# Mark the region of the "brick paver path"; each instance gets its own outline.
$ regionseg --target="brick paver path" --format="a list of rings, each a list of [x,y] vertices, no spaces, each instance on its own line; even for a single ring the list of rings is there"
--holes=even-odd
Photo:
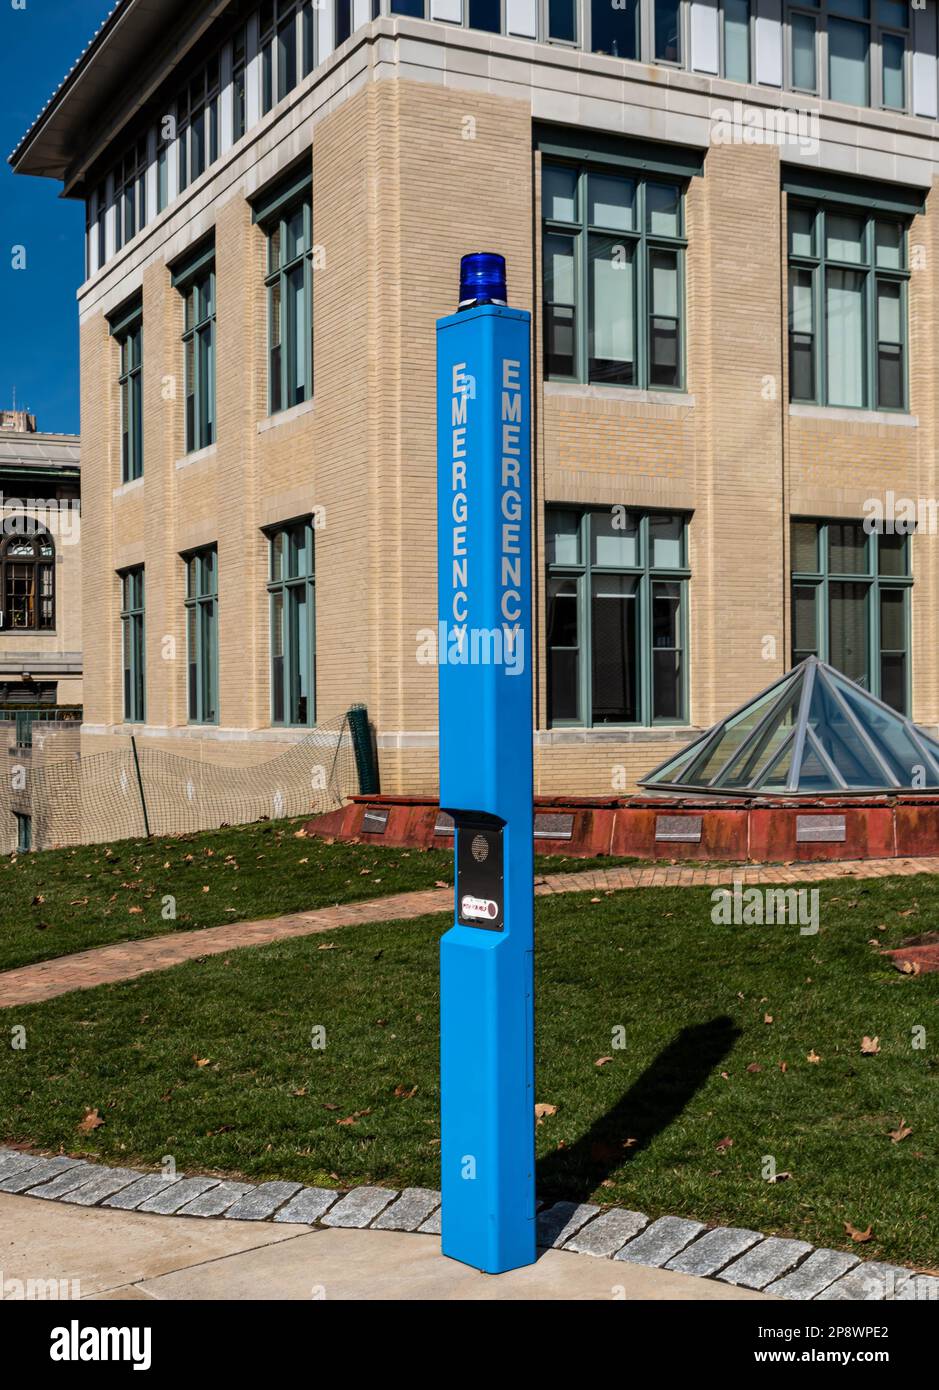
[[[454,893],[450,887],[399,894],[257,921],[234,923],[106,946],[0,973],[0,1008],[35,1003],[77,990],[130,979],[196,958],[284,939],[329,931],[348,925],[411,919],[451,908]],[[636,868],[624,867],[543,876],[535,880],[535,895],[586,892],[595,894],[640,887],[687,886],[719,886],[739,880],[748,885],[816,882],[841,878],[866,878],[939,873],[939,857],[780,865],[701,868],[685,865],[660,865]]]

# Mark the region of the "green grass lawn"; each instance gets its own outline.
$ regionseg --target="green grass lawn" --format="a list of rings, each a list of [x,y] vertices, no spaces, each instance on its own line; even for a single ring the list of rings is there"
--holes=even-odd
[[[453,854],[450,850],[398,849],[372,844],[328,843],[314,838],[296,838],[303,820],[260,823],[198,834],[10,856],[0,859],[0,971],[111,943],[282,914],[452,883]],[[638,861],[555,858],[537,857],[537,871],[569,872]],[[164,916],[166,897],[175,898],[175,919]]]
[[[594,900],[587,893],[538,902],[536,1100],[557,1107],[537,1128],[539,1193],[732,1223],[852,1249],[845,1223],[873,1233],[858,1253],[924,1266],[939,1266],[939,1203],[934,1176],[939,1152],[939,975],[903,977],[877,950],[928,929],[935,922],[939,885],[924,877],[823,885],[820,933],[802,937],[794,926],[713,926],[709,889],[638,889]],[[155,1165],[167,1154],[183,1169],[318,1183],[438,1184],[437,951],[445,917],[355,928],[190,963],[166,972],[4,1013],[4,1028],[26,1027],[26,1050],[3,1049],[0,1067],[1,1138],[116,1162]],[[105,1122],[88,1134],[77,1129],[89,1107]],[[879,1053],[861,1055],[863,1036],[879,1038]],[[310,1046],[317,1027],[325,1028],[325,1049]],[[900,1142],[890,1140],[903,1121],[912,1132]],[[788,1179],[766,1182],[770,1163]]]

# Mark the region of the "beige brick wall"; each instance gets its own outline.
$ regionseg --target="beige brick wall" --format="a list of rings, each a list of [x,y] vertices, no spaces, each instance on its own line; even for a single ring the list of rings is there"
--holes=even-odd
[[[145,477],[140,487],[119,490],[116,353],[100,314],[82,329],[85,581],[86,749],[127,746],[121,720],[117,568],[146,562],[149,742],[194,757],[235,764],[270,757],[283,743],[267,733],[270,691],[264,526],[321,508],[326,522],[316,533],[318,716],[327,720],[361,700],[386,743],[404,733],[415,747],[382,747],[381,774],[385,792],[434,792],[437,753],[420,738],[436,730],[436,670],[416,663],[417,633],[435,622],[434,320],[453,308],[460,254],[491,247],[507,254],[512,304],[535,311],[536,721],[545,730],[543,506],[547,502],[682,509],[690,513],[690,724],[703,729],[782,673],[788,661],[788,516],[860,516],[863,500],[884,485],[932,496],[936,490],[937,212],[918,220],[911,238],[929,253],[911,288],[912,409],[918,428],[792,417],[787,406],[785,226],[776,149],[714,146],[687,194],[687,398],[674,403],[545,389],[540,367],[539,167],[532,154],[530,102],[399,79],[366,84],[317,123],[311,143],[315,242],[326,258],[314,276],[314,404],[272,425],[266,419],[266,300],[263,286],[264,244],[237,186],[215,207],[218,347],[217,444],[206,456],[178,467],[183,454],[182,304],[159,253],[143,271],[144,321]],[[220,730],[186,730],[182,549],[212,542],[220,549]],[[651,730],[620,738],[538,743],[535,788],[541,794],[604,794],[630,783],[678,746],[675,735]],[[914,716],[939,723],[939,673],[932,645],[937,577],[936,540],[917,536],[914,545]]]

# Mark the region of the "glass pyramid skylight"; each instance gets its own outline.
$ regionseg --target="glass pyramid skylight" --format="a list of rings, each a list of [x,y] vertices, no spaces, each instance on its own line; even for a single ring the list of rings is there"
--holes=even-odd
[[[641,780],[639,785],[657,791],[735,795],[797,795],[939,790],[939,742],[826,663],[812,656]]]

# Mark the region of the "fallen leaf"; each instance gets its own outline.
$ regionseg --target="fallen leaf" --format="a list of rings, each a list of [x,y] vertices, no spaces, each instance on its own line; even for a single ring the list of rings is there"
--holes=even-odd
[[[193,1060],[198,1068],[203,1068],[211,1063],[209,1058],[199,1058],[193,1053]]]
[[[792,1175],[790,1171],[782,1171],[769,1178],[770,1183],[775,1183],[790,1180]]]
[[[45,897],[41,894],[37,894],[32,900],[32,906],[41,905],[45,903]]]
[[[545,1117],[553,1115],[557,1113],[557,1106],[547,1103],[536,1103],[534,1110],[537,1124],[541,1124]]]
[[[784,1075],[788,1070],[788,1063],[782,1060],[779,1064],[779,1069]]]
[[[716,1144],[716,1151],[720,1153],[726,1152],[734,1143],[733,1139],[729,1137],[726,1137]]]
[[[143,914],[143,909],[138,906],[132,906],[127,909],[129,914],[139,915]]]
[[[337,1126],[350,1126],[356,1123],[358,1119],[366,1116],[372,1113],[370,1109],[356,1111],[351,1115],[336,1121]]]
[[[97,1108],[86,1108],[83,1119],[78,1123],[77,1128],[79,1132],[88,1133],[104,1125],[105,1121],[100,1115]]]
[[[293,1091],[292,1094],[295,1097],[302,1097],[307,1095],[307,1087],[303,1087]]]
[[[447,888],[451,886],[448,882],[442,880],[435,881],[435,888]]]
[[[758,1073],[762,1071],[762,1066],[755,1061],[747,1066],[746,1071],[749,1073]]]
[[[849,1222],[845,1221],[844,1224],[845,1231],[855,1243],[866,1243],[872,1239],[872,1226],[870,1225],[863,1231],[856,1228]]]
[[[816,1064],[820,1063],[821,1057],[815,1052],[814,1047],[806,1057],[806,1060],[810,1063]]]
[[[599,1068],[615,1059],[610,1056],[604,1056],[597,1059],[596,1060],[594,1065]]]
[[[860,1049],[862,1054],[867,1055],[875,1055],[880,1052],[879,1037],[872,1038],[865,1035],[862,1039]]]
[[[415,1085],[409,1089],[405,1085],[400,1085],[395,1088],[394,1095],[399,1098],[403,1098],[407,1099],[411,1098],[417,1093],[418,1087]]]
[[[603,900],[599,897],[595,896],[588,900],[592,903],[598,903]]]
[[[764,1024],[771,1025],[774,1021],[773,1016],[765,1012],[764,1017]]]
[[[901,1142],[912,1133],[912,1129],[906,1125],[902,1118],[897,1129],[889,1132],[889,1137],[894,1144]]]

